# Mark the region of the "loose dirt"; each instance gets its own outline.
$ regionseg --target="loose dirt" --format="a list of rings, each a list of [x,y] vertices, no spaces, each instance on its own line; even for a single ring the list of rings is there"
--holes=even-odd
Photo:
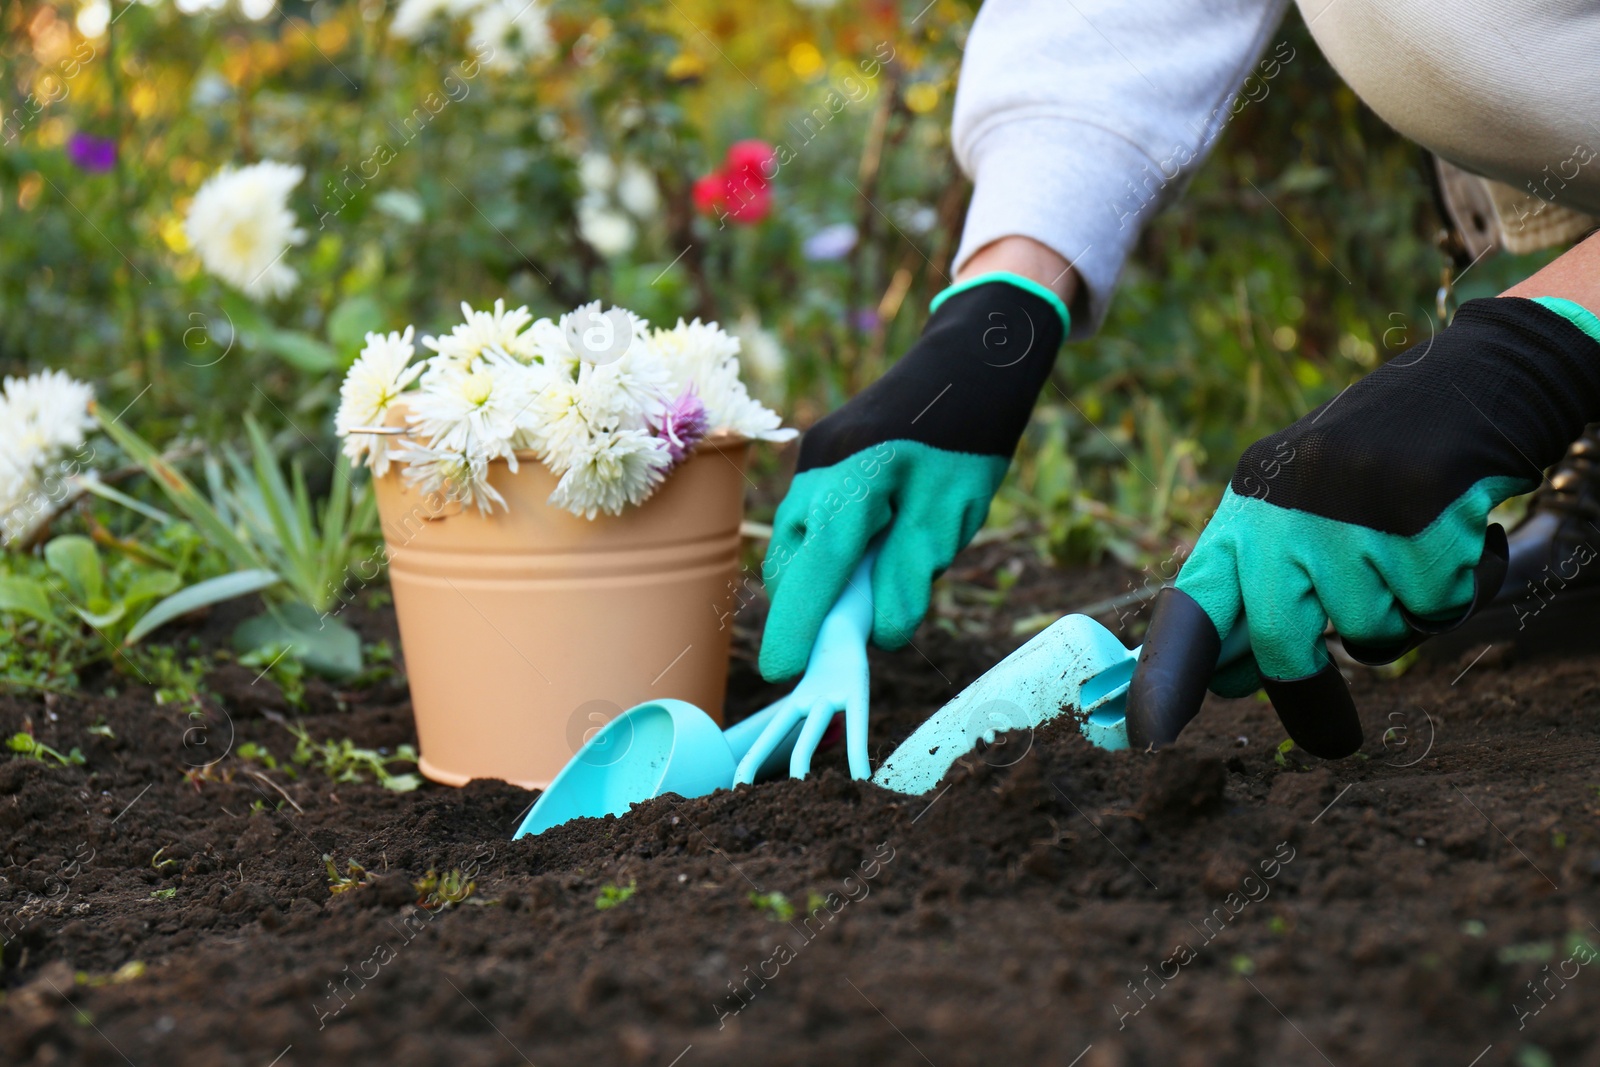
[[[239,759],[247,741],[285,757],[294,748],[285,724],[387,750],[414,739],[403,678],[344,693],[314,681],[298,714],[269,681],[231,664],[211,673],[203,710],[156,701],[153,690],[105,669],[87,673],[81,696],[0,695],[0,728],[85,753],[82,768],[0,756],[1,1064],[275,1065],[761,1064],[1388,1065],[1600,1064],[1600,836],[1597,832],[1600,656],[1521,664],[1464,655],[1460,663],[1418,666],[1400,678],[1354,677],[1368,740],[1361,756],[1327,765],[1277,747],[1284,736],[1266,703],[1213,699],[1178,747],[1157,757],[1098,752],[1060,725],[975,753],[930,797],[903,797],[847,779],[841,750],[822,754],[815,775],[691,800],[663,796],[620,818],[580,821],[514,844],[508,835],[535,795],[494,781],[400,793]],[[1018,561],[994,544],[964,557],[912,648],[874,656],[873,753],[880,759],[929,713],[1042,624],[1038,614],[1126,594],[1138,581],[1115,568],[1065,573]],[[741,626],[730,712],[745,715],[776,695],[752,670],[755,608]],[[424,881],[429,871],[474,883],[467,899],[450,905]],[[394,636],[392,613],[377,607],[356,619],[368,640]],[[232,622],[222,614],[185,634],[214,645]],[[325,855],[341,875],[355,883],[334,894]],[[1003,599],[992,591],[1008,567],[1016,582]],[[1138,628],[1136,609],[1107,621]]]

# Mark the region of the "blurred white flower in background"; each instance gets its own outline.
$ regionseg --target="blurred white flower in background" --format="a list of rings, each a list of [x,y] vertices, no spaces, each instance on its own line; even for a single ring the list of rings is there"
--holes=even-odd
[[[240,11],[248,19],[254,21],[262,21],[278,7],[279,0],[239,0]]]
[[[579,182],[586,196],[597,194],[602,195],[610,191],[616,181],[617,169],[609,156],[599,151],[587,151],[579,157],[576,169]]]
[[[652,173],[638,161],[626,160],[619,166],[604,152],[586,151],[577,160],[576,171],[583,193],[576,206],[576,221],[580,236],[604,257],[612,258],[630,251],[638,241],[637,221],[648,222],[656,215],[660,202],[659,191]]]
[[[635,224],[627,215],[603,202],[596,203],[586,200],[579,203],[576,211],[578,232],[585,241],[604,257],[611,258],[621,255],[631,250],[637,239],[637,230]]]
[[[287,204],[290,193],[305,175],[302,166],[266,161],[237,169],[226,167],[206,181],[195,195],[185,220],[184,233],[208,271],[255,299],[287,294],[299,280],[296,272],[281,261],[289,247],[304,242],[306,235]]]
[[[472,15],[468,40],[481,51],[486,46],[494,51],[485,61],[491,69],[508,70],[523,62],[548,56],[555,48],[545,10],[534,0],[488,0],[478,6]]]
[[[391,33],[400,38],[413,40],[423,35],[438,18],[452,19],[469,18],[468,40],[488,67],[498,70],[512,69],[520,63],[548,56],[555,46],[544,7],[536,0],[401,0],[391,24]]]
[[[185,15],[220,9],[226,4],[226,0],[175,0],[177,9]]]
[[[370,332],[366,334],[366,343],[340,387],[341,402],[335,420],[336,433],[344,437],[343,453],[358,465],[365,456],[375,476],[383,476],[388,471],[392,441],[387,435],[351,434],[353,428],[383,425],[392,404],[424,369],[422,364],[408,366],[414,352],[412,327],[408,325],[403,334],[392,332],[386,335]]]
[[[635,160],[624,161],[618,174],[615,190],[618,201],[629,212],[642,220],[647,220],[655,215],[659,207],[660,201],[658,186],[650,170]]]
[[[81,448],[95,423],[89,409],[94,397],[93,388],[61,371],[44,371],[25,378],[7,377],[0,388],[0,541],[24,542],[60,501],[51,501],[45,479],[51,471],[61,465],[69,451]]]
[[[787,379],[787,357],[776,333],[762,326],[758,316],[752,311],[746,310],[731,331],[740,341],[741,366],[754,387],[754,393],[769,402],[781,400],[785,395]]]
[[[0,392],[0,423],[10,431],[8,443],[22,443],[31,454],[47,462],[60,452],[81,446],[94,423],[88,407],[94,398],[93,388],[60,370],[40,372],[25,378],[7,377]]]

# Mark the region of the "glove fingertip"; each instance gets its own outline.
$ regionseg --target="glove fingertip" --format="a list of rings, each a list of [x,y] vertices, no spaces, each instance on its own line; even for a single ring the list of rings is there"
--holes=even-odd
[[[764,680],[770,683],[780,683],[792,679],[804,669],[806,659],[795,657],[790,642],[775,642],[764,637],[758,656],[758,670]]]

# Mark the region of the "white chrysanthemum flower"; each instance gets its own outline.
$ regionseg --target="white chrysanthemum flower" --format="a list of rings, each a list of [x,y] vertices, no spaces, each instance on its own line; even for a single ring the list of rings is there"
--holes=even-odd
[[[414,354],[413,327],[408,325],[403,334],[392,332],[386,335],[370,332],[366,334],[366,344],[345,377],[340,389],[341,401],[336,417],[336,432],[344,438],[343,452],[358,466],[364,456],[375,476],[381,477],[388,472],[393,443],[384,435],[351,433],[352,428],[383,425],[391,406],[424,369],[422,364],[407,366]]]
[[[449,500],[459,502],[463,507],[472,506],[487,515],[495,504],[506,506],[505,498],[488,482],[489,457],[482,453],[436,448],[414,442],[407,442],[396,450],[395,460],[405,464],[402,473],[404,481],[424,495],[442,494]]]
[[[629,336],[622,357],[623,362],[630,356],[654,362],[655,356],[649,352],[651,335],[648,322],[629,310],[614,306],[602,316],[602,301],[596,300],[572,310],[561,317],[556,331],[540,330],[537,335],[538,352],[548,360],[549,355],[544,346],[557,347],[575,362],[581,358],[581,353],[574,349],[574,342],[583,332],[600,318],[612,320],[618,311],[627,319]],[[609,343],[611,336],[608,332],[605,337]]]
[[[89,410],[94,397],[93,388],[59,370],[40,372],[25,378],[7,377],[0,387],[0,541],[16,542],[28,539],[60,501],[51,500],[46,485],[49,470],[62,463],[68,450],[81,449],[94,422]]]
[[[568,321],[565,315],[560,324],[545,317],[535,321],[523,336],[533,361],[565,374],[570,378],[575,375],[579,357],[572,349],[562,325]]]
[[[35,528],[41,511],[40,470],[48,462],[49,454],[28,426],[8,421],[2,400],[0,400],[0,539],[8,543],[23,540]]]
[[[237,169],[226,167],[206,181],[196,194],[185,219],[184,232],[207,270],[254,299],[287,294],[297,283],[298,274],[282,261],[287,249],[307,239],[288,205],[289,194],[305,175],[302,166],[266,161]]]
[[[25,541],[31,536],[44,512],[39,486],[35,472],[22,470],[10,457],[0,457],[0,541],[9,544]]]
[[[595,397],[593,403],[597,411],[604,403],[613,421],[596,423],[602,428],[638,429],[643,427],[659,414],[674,397],[670,375],[644,341],[633,347],[615,362],[603,365],[581,364],[578,378],[581,389]],[[600,398],[609,396],[609,402]]]
[[[672,461],[664,442],[642,430],[619,430],[590,436],[583,444],[548,500],[551,504],[592,520],[598,512],[616,516],[627,506],[640,504],[651,495],[664,479]]]
[[[630,217],[603,201],[594,202],[586,198],[578,204],[576,211],[577,228],[580,236],[602,256],[612,258],[624,254],[633,248],[637,238],[637,227]]]
[[[554,473],[561,474],[575,461],[581,449],[592,435],[601,431],[601,423],[607,420],[608,399],[591,389],[586,389],[572,376],[556,373],[546,378],[535,399],[530,418],[522,430],[522,439]]]
[[[408,403],[408,423],[431,448],[479,454],[489,459],[507,458],[512,470],[518,469],[512,441],[537,395],[538,386],[526,367],[492,348],[468,367],[451,363],[428,371],[423,387]]]
[[[546,13],[536,0],[485,0],[472,14],[468,42],[480,50],[487,46],[493,53],[484,61],[492,70],[508,70],[527,60],[545,57],[554,52],[554,43]]]
[[[94,398],[93,388],[60,370],[38,372],[25,378],[6,377],[0,395],[0,420],[10,429],[7,444],[33,450],[43,457],[36,465],[43,465],[53,461],[58,452],[81,446],[95,423],[88,410]]]
[[[779,442],[793,439],[799,431],[782,428],[780,416],[750,396],[739,376],[740,339],[725,332],[716,324],[706,324],[697,319],[687,324],[681,319],[673,329],[654,331],[651,341],[669,371],[674,391],[681,392],[692,387],[704,405],[712,433],[733,433],[752,439]]]
[[[443,358],[430,360],[430,374],[448,365],[464,368],[481,355],[490,350],[499,350],[525,363],[534,357],[533,338],[523,330],[533,321],[526,305],[507,312],[503,299],[496,299],[492,311],[477,311],[464,301],[461,305],[464,321],[454,327],[448,336],[423,338],[422,344]]]
[[[642,220],[648,220],[656,215],[660,202],[659,190],[655,178],[649,170],[638,162],[630,160],[622,164],[617,178],[615,190],[617,199],[626,210]]]

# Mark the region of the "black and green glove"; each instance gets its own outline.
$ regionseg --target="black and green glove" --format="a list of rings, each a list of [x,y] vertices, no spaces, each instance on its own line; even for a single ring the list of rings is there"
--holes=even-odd
[[[878,381],[811,428],[802,440],[796,476],[778,511],[762,575],[772,602],[760,653],[760,673],[772,681],[801,673],[822,621],[873,537],[887,528],[873,572],[873,642],[888,649],[904,646],[928,609],[931,584],[982,525],[1070,324],[1066,305],[1046,287],[1017,275],[1002,272],[982,275],[946,289],[934,301],[922,338]]]
[[[1261,684],[1256,670],[1274,680],[1299,680],[1317,672],[1328,662],[1321,636],[1328,620],[1342,637],[1369,648],[1397,645],[1409,632],[1401,607],[1418,617],[1448,619],[1462,612],[1473,597],[1473,572],[1484,551],[1487,516],[1497,503],[1531,489],[1590,421],[1600,418],[1600,318],[1569,300],[1502,298],[1468,301],[1448,328],[1392,360],[1283,431],[1254,443],[1241,458],[1228,490],[1175,583],[1205,610],[1219,635],[1227,635],[1243,610],[1255,661],[1218,674],[1211,687],[1223,695],[1243,695]]]

